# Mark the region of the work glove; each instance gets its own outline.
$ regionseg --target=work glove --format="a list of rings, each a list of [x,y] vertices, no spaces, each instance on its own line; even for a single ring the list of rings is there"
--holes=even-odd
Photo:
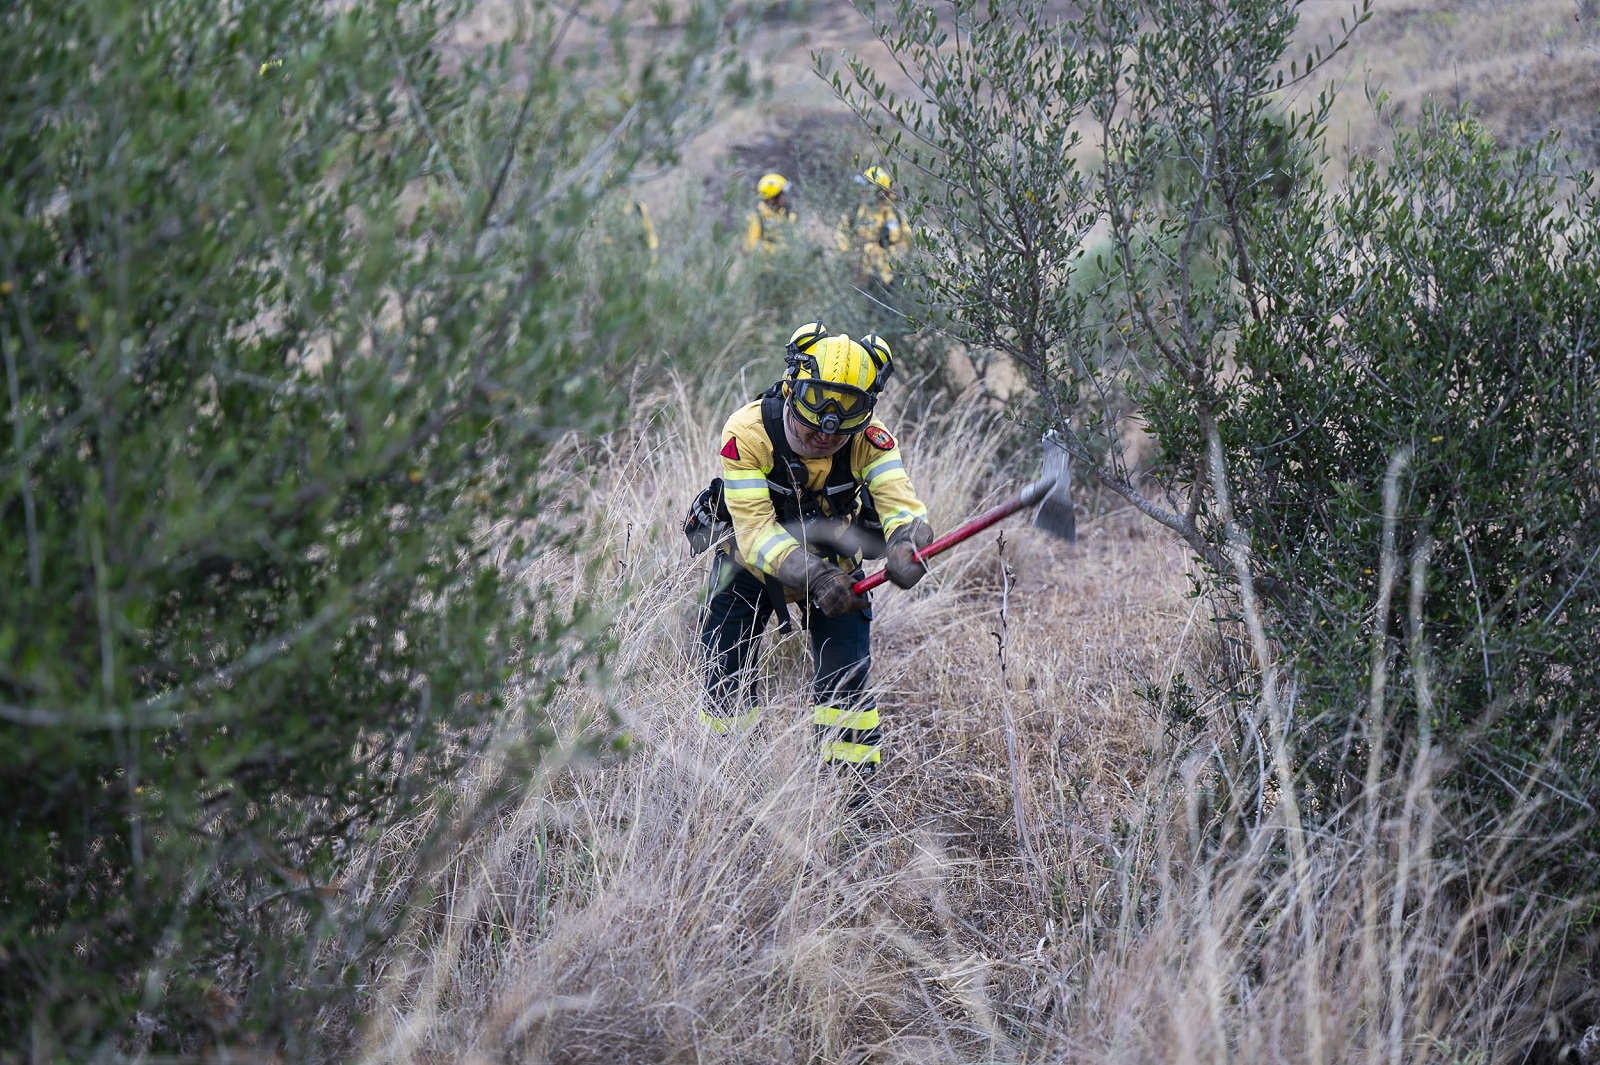
[[[928,545],[934,537],[930,526],[920,518],[897,528],[888,540],[886,556],[886,571],[888,579],[901,589],[910,589],[927,573],[926,566],[914,558],[914,552]]]
[[[775,573],[780,582],[801,592],[829,618],[840,617],[850,612],[868,609],[869,601],[851,590],[853,582],[850,576],[831,563],[802,549],[791,550]]]

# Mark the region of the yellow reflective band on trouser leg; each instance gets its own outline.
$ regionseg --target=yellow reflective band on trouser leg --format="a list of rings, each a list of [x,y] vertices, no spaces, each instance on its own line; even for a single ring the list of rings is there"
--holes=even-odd
[[[878,764],[881,759],[880,751],[876,745],[859,744],[840,740],[829,740],[822,743],[820,749],[821,759],[826,762],[841,762],[853,764]]]
[[[744,712],[734,715],[718,714],[702,709],[699,715],[701,723],[714,735],[725,735],[749,731],[758,723],[760,716],[760,707],[754,707]]]
[[[818,705],[813,708],[813,725],[860,731],[877,728],[880,722],[878,709],[854,710]]]

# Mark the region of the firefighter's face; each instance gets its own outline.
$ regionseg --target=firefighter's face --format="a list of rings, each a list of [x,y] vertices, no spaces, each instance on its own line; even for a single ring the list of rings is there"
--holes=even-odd
[[[796,419],[791,412],[786,412],[786,418],[794,450],[804,458],[819,458],[832,455],[848,442],[849,434],[832,434],[810,428]]]

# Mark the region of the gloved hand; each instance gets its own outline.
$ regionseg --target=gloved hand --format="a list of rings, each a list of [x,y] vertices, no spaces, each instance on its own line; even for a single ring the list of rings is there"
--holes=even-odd
[[[886,555],[886,572],[889,580],[901,589],[910,589],[927,573],[925,565],[915,559],[914,552],[928,545],[934,538],[930,525],[920,519],[915,519],[910,523],[900,526],[889,538]]]
[[[790,552],[776,570],[776,577],[785,585],[800,591],[828,617],[839,617],[852,611],[866,610],[871,604],[865,597],[854,594],[851,589],[853,582],[850,576],[831,563],[800,548]]]
[[[850,575],[831,566],[831,575],[812,585],[811,596],[813,603],[829,618],[838,618],[850,612],[869,609],[870,603],[866,597],[856,595],[852,590],[853,581]]]

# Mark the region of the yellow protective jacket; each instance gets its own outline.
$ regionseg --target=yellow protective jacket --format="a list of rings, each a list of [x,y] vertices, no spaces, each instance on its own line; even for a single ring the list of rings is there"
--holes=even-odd
[[[635,200],[631,205],[633,210],[638,217],[640,229],[640,236],[647,251],[652,265],[656,264],[658,255],[659,241],[652,217],[647,206],[643,201]]]
[[[837,241],[839,250],[856,253],[856,271],[858,281],[876,280],[884,284],[891,284],[895,277],[894,264],[910,241],[910,229],[892,204],[880,200],[873,204],[861,204],[852,217],[842,220]]]
[[[759,249],[766,254],[771,254],[780,248],[788,239],[793,226],[797,223],[797,214],[788,207],[777,208],[763,200],[758,203],[755,211],[748,216],[743,249],[747,255]]]
[[[775,463],[774,449],[765,429],[759,400],[740,408],[726,422],[721,438],[725,502],[735,530],[735,559],[757,576],[773,574],[789,553],[801,546],[796,538],[778,521],[767,482]],[[926,519],[927,513],[904,468],[898,444],[876,416],[866,428],[847,443],[852,478],[871,493],[887,536],[914,519]],[[807,489],[821,491],[833,466],[833,456],[813,459],[801,458],[807,472]],[[789,599],[799,599],[799,594],[790,590]],[[856,561],[850,560],[843,568],[852,569]],[[824,504],[824,510],[831,516],[833,511]]]

